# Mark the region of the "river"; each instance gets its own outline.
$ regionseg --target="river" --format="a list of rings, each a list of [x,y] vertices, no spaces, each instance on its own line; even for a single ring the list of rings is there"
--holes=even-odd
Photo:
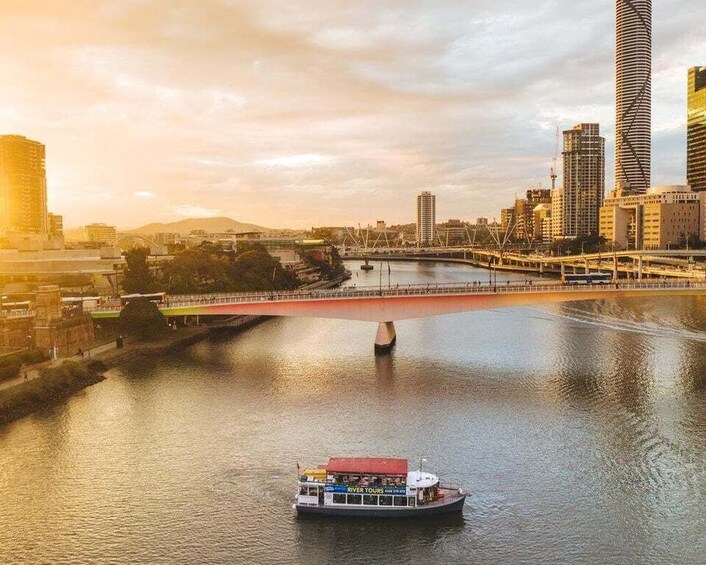
[[[272,319],[240,335],[210,339],[168,358],[142,359],[108,373],[109,379],[57,406],[0,429],[0,562],[8,563],[699,563],[706,552],[706,297],[592,302],[477,312],[397,323],[398,343],[391,356],[373,356],[374,324],[330,320]],[[394,522],[296,518],[291,509],[298,460],[303,467],[324,463],[331,455],[368,455],[426,458],[425,468],[465,487],[471,492],[461,517]],[[488,279],[488,273],[460,265],[436,263],[393,263],[383,267],[383,284],[433,283]],[[349,263],[356,286],[380,284],[379,263],[370,274]],[[499,274],[498,281],[525,277]]]

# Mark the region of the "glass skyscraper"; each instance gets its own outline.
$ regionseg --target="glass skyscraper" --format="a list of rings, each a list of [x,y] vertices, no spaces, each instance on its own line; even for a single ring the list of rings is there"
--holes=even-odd
[[[694,67],[688,70],[688,109],[687,144],[687,181],[694,191],[706,191],[706,67]]]

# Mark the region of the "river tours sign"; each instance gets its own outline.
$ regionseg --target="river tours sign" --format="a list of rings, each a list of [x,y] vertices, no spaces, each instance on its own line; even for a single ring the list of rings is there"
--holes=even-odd
[[[358,486],[336,485],[326,485],[324,488],[325,492],[335,493],[358,494],[381,495],[406,495],[406,487],[388,486]]]

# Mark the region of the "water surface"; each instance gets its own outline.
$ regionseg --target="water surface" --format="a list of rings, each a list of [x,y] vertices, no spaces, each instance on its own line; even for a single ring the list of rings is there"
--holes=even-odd
[[[0,563],[409,563],[699,563],[706,550],[706,300],[694,297],[590,302],[471,313],[397,323],[398,345],[390,357],[373,356],[374,324],[331,320],[273,319],[238,336],[214,338],[167,358],[135,361],[63,404],[0,429]],[[465,486],[471,493],[462,516],[434,520],[390,522],[297,518],[291,510],[297,464],[317,465],[333,455],[426,456],[427,468]],[[392,263],[389,284],[487,280],[489,273],[458,265]],[[352,285],[380,285],[379,270],[362,274],[354,263]]]

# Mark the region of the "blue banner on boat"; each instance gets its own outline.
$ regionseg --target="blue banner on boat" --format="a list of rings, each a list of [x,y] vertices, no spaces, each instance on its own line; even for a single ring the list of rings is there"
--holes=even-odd
[[[386,486],[358,486],[336,485],[326,485],[324,488],[325,492],[356,494],[368,494],[391,495],[406,495],[406,487]]]

